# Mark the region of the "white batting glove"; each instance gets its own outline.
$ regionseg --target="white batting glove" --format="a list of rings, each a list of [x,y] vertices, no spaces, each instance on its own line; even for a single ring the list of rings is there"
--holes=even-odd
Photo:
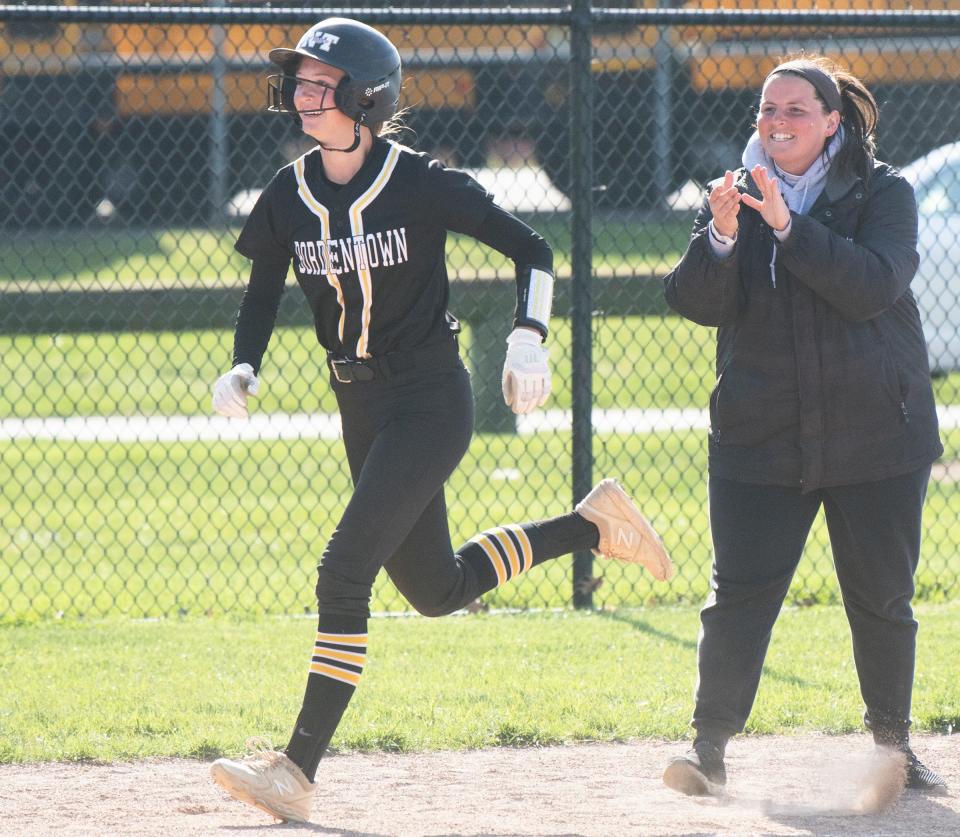
[[[525,414],[544,404],[551,393],[551,374],[548,364],[548,352],[538,332],[525,328],[515,328],[507,338],[507,349],[502,378],[502,390],[505,403],[518,415]]]
[[[255,374],[251,365],[247,363],[242,363],[235,366],[228,372],[218,378],[213,387],[212,404],[213,410],[220,415],[233,418],[248,418],[248,408],[247,401],[248,395],[257,395],[259,388],[259,381]]]

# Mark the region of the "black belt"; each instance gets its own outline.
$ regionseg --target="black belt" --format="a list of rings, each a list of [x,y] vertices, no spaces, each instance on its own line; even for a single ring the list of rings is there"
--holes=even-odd
[[[329,367],[335,379],[341,383],[369,382],[378,379],[389,379],[398,374],[414,370],[426,370],[455,368],[461,364],[457,340],[453,339],[415,349],[392,352],[376,357],[357,359],[342,358],[328,353],[327,359]]]

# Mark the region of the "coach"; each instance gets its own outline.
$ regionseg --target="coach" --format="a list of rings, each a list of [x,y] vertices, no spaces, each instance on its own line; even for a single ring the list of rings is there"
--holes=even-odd
[[[907,786],[930,790],[944,787],[943,779],[919,762],[908,744],[917,624],[910,608],[920,549],[921,513],[932,463],[942,452],[919,313],[909,286],[917,267],[917,210],[912,188],[895,170],[873,158],[878,110],[874,98],[857,78],[818,57],[779,64],[765,80],[754,133],[743,153],[744,168],[712,183],[686,253],[664,282],[669,305],[692,322],[718,327],[717,382],[710,399],[709,478],[710,519],[715,552],[711,592],[701,614],[693,751],[672,761],[663,776],[668,785],[687,794],[707,794],[725,784],[724,752],[728,738],[743,730],[754,701],[771,632],[818,511],[823,507],[852,639],[867,724],[877,744],[901,750],[908,764]]]

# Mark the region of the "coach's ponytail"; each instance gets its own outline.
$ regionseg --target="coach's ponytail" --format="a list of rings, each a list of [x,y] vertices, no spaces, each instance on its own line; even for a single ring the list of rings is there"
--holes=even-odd
[[[842,103],[841,120],[845,132],[844,141],[835,159],[835,164],[840,171],[851,170],[865,179],[869,174],[876,151],[876,131],[879,114],[878,106],[873,95],[857,77],[845,70],[836,69],[832,74],[840,91]]]

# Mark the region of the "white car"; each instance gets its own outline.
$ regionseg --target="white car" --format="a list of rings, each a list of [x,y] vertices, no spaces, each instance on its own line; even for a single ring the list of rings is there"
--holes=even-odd
[[[919,240],[920,266],[911,286],[920,310],[929,356],[931,371],[937,375],[960,369],[960,142],[955,142],[935,149],[901,170],[905,178],[914,186],[919,210]]]

